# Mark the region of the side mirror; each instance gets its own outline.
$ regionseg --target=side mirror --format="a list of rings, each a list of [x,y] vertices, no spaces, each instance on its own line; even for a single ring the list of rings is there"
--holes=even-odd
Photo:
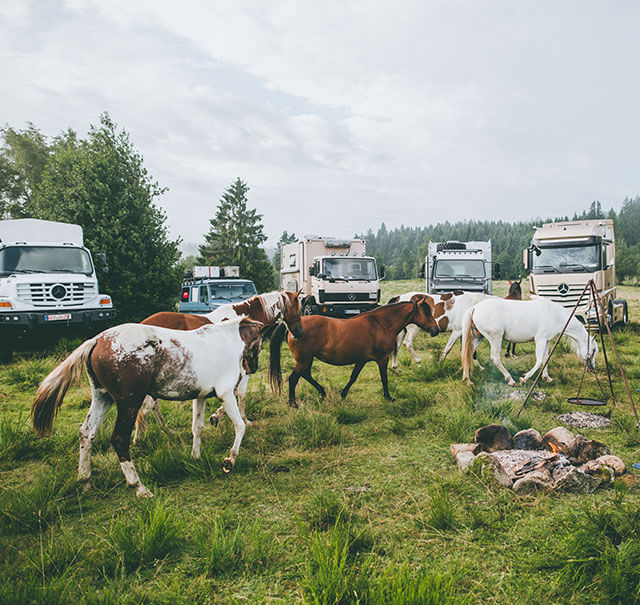
[[[523,251],[523,263],[525,270],[529,270],[529,261],[530,249],[526,247]]]
[[[102,272],[106,274],[109,272],[109,268],[107,264],[107,255],[104,253],[97,253],[96,258],[98,269]]]
[[[500,263],[496,263],[498,262],[494,263],[493,272],[494,275],[493,276],[494,279],[500,279]]]
[[[315,271],[314,266],[310,266],[312,267],[309,267],[309,275],[311,276],[315,276]]]
[[[379,268],[379,279],[384,279],[385,275],[385,266],[383,265],[382,264]]]
[[[425,278],[425,263],[422,263],[419,272],[419,277],[421,278]]]

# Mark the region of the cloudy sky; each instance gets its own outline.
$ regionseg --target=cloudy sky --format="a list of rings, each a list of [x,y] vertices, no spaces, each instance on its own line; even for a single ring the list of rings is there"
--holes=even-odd
[[[640,51],[637,29],[640,18],[640,3],[634,1],[550,0],[344,0],[306,1],[133,0],[0,1],[0,122],[22,129],[29,120],[50,136],[70,127],[83,134],[104,110],[129,133],[153,177],[170,190],[159,200],[167,213],[170,233],[199,244],[223,190],[238,176],[250,184],[249,203],[261,213],[271,244],[282,231],[346,237],[381,224],[420,226],[443,220],[498,218],[510,220],[581,212],[594,198],[618,209],[624,197],[640,195]]]

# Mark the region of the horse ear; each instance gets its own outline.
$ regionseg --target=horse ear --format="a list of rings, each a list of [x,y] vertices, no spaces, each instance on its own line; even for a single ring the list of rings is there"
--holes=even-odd
[[[513,283],[510,279],[509,281],[509,285],[511,286],[514,282]]]
[[[303,290],[302,288],[300,289],[296,292],[294,296],[295,296],[297,299]]]

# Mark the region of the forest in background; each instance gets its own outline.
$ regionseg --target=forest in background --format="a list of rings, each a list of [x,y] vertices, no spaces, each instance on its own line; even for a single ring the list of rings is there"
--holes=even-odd
[[[517,222],[499,221],[461,221],[452,223],[448,221],[425,227],[401,227],[389,230],[383,222],[375,234],[370,228],[366,233],[355,234],[357,238],[365,238],[367,243],[367,253],[377,259],[379,266],[384,266],[387,278],[392,280],[417,278],[426,254],[428,242],[453,240],[466,241],[491,241],[493,261],[499,263],[502,279],[516,279],[525,274],[522,262],[522,250],[530,244],[534,227],[546,222],[586,219],[613,218],[616,238],[616,269],[619,282],[636,283],[640,280],[640,197],[625,199],[619,212],[612,209],[604,212],[601,202],[595,200],[582,214]]]

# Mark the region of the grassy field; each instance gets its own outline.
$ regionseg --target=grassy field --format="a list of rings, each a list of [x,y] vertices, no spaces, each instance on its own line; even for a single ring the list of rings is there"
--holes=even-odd
[[[459,474],[448,449],[451,443],[472,440],[475,429],[491,422],[503,422],[513,431],[532,426],[542,433],[559,424],[554,416],[574,409],[565,400],[575,394],[583,368],[568,346],[562,346],[549,367],[555,383],[540,386],[547,399],[531,403],[519,419],[514,418],[519,404],[509,400],[510,391],[493,365],[475,374],[473,390],[462,384],[458,345],[443,364],[437,361],[449,335],[430,338],[424,333],[415,342],[424,362],[416,366],[406,351],[401,351],[401,374],[389,373],[394,403],[383,400],[376,364],[367,365],[343,403],[338,395],[352,371],[315,362],[313,374],[330,393],[324,402],[304,380],[298,384],[299,410],[289,409],[284,395],[272,395],[267,382],[268,349],[261,356],[261,370],[251,381],[246,413],[255,422],[247,430],[234,471],[225,477],[220,467],[234,436],[227,418],[217,428],[205,427],[201,461],[190,459],[190,406],[169,402],[161,406],[172,432],[165,435],[154,423],[131,452],[143,481],[157,497],[141,501],[127,487],[109,440],[116,412],[111,410],[94,444],[92,489],[84,494],[75,484],[79,426],[87,412],[90,396],[86,379],[69,391],[50,438],[37,439],[30,427],[29,410],[38,383],[78,343],[62,342],[46,353],[17,356],[12,364],[0,367],[0,603],[202,603],[308,602],[317,603],[632,603],[640,595],[640,490],[632,471],[612,489],[589,495],[519,495],[484,485],[477,477]],[[615,377],[617,404],[610,429],[579,431],[604,442],[629,465],[640,460],[640,436],[620,379]],[[619,296],[629,299],[631,324],[614,332],[631,388],[640,387],[640,289],[619,288]],[[516,379],[534,364],[533,343],[519,345],[519,358],[506,364]],[[384,283],[383,299],[424,286],[417,281]],[[583,394],[599,394],[592,377],[586,377]],[[283,346],[283,372],[286,378],[293,361]],[[485,343],[478,352],[482,362],[489,361]],[[506,283],[499,283],[498,294],[506,293]]]

